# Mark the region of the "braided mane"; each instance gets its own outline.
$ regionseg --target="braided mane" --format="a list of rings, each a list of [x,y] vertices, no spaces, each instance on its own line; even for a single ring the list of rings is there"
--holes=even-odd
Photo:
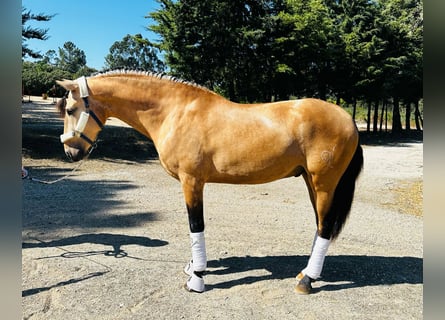
[[[205,92],[210,93],[217,95],[216,93],[205,87],[198,84],[180,79],[173,76],[168,75],[164,73],[159,73],[147,71],[134,70],[122,69],[116,70],[108,70],[95,73],[90,76],[91,78],[102,77],[124,76],[133,77],[141,77],[154,78],[158,79],[182,84],[205,91]],[[56,108],[62,118],[65,116],[66,106],[66,102],[67,94],[59,100],[56,105]]]
[[[102,71],[91,75],[91,77],[96,77],[119,76],[138,76],[155,78],[183,84],[200,89],[215,94],[217,94],[207,88],[198,84],[188,81],[169,75],[165,73],[158,73],[149,71],[137,70],[119,69],[117,70],[112,70]]]

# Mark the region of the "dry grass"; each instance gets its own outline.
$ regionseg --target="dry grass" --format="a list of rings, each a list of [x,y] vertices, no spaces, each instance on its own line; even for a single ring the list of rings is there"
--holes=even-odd
[[[391,206],[395,207],[402,213],[414,215],[419,217],[423,216],[423,180],[417,180],[413,181],[411,180],[401,182],[397,187],[391,190],[395,193],[395,202]]]

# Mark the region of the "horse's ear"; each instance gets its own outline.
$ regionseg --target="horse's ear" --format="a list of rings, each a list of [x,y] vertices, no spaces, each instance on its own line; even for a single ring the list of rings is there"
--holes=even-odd
[[[71,91],[77,89],[78,87],[78,83],[76,81],[64,79],[62,80],[56,80],[56,83],[61,86],[67,90]]]

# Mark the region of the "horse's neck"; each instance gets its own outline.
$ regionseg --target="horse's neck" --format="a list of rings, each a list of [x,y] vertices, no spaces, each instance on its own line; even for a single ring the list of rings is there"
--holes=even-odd
[[[190,97],[182,97],[184,94],[183,90],[178,90],[173,83],[164,82],[154,79],[150,81],[144,80],[136,85],[137,78],[122,79],[114,78],[108,79],[101,79],[96,86],[98,94],[97,98],[105,108],[104,112],[106,117],[115,117],[125,122],[138,131],[155,141],[161,126],[167,116],[172,112],[176,112],[181,109],[183,105],[187,104]],[[91,86],[94,86],[94,79],[91,80]]]

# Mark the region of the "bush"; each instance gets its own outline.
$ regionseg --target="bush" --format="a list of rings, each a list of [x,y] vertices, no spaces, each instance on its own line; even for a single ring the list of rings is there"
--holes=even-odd
[[[44,62],[30,62],[24,61],[22,69],[22,82],[23,90],[22,94],[40,96],[45,93],[51,96],[62,96],[65,90],[57,85],[55,92],[49,91],[55,86],[56,80],[65,79],[63,78],[71,79],[72,75],[68,72],[64,71]]]

